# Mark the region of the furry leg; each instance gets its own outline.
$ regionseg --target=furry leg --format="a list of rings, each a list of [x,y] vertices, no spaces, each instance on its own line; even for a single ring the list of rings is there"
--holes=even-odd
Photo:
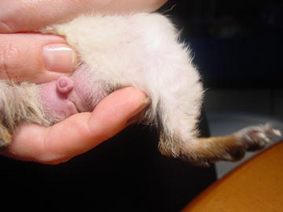
[[[246,151],[251,151],[258,150],[263,148],[275,138],[281,136],[280,131],[272,128],[269,124],[265,124],[267,125],[263,125],[248,127],[230,135],[206,138],[198,138],[195,142],[191,143],[187,146],[189,148],[183,148],[183,153],[182,151],[181,157],[186,158],[202,165],[208,165],[217,161],[221,160],[236,161],[242,159],[244,156]]]

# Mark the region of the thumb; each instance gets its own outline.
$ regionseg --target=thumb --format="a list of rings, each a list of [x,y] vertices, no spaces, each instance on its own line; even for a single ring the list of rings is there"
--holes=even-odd
[[[72,48],[67,45],[62,37],[51,35],[29,34],[0,34],[0,79],[10,79],[16,81],[31,81],[38,83],[53,80],[63,73],[71,72],[75,69],[76,63],[76,57]]]

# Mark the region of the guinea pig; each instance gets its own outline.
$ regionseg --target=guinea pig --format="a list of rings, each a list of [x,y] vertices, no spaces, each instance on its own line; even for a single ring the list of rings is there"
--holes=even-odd
[[[268,125],[264,125],[246,128],[230,135],[220,137],[198,138],[198,131],[197,126],[204,92],[200,75],[193,63],[189,48],[179,40],[179,32],[168,18],[160,14],[142,13],[138,14],[109,16],[96,15],[80,16],[69,22],[50,26],[41,31],[64,36],[69,44],[79,53],[80,64],[71,77],[61,77],[54,81],[38,85],[27,82],[17,84],[12,81],[0,80],[1,117],[0,122],[0,144],[5,146],[12,142],[12,135],[17,126],[23,122],[35,123],[46,126],[52,125],[74,114],[93,110],[100,100],[115,90],[127,86],[133,86],[145,92],[150,99],[150,106],[140,118],[140,122],[156,126],[160,133],[159,150],[164,155],[183,158],[189,161],[206,165],[219,160],[236,160],[241,158],[247,150],[263,148],[274,136],[280,135],[279,131]]]

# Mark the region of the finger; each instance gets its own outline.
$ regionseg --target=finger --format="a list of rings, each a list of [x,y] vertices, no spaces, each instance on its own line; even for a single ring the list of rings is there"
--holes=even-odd
[[[71,47],[68,46],[63,38],[58,36],[52,35],[28,34],[23,33],[21,34],[0,34],[0,79],[11,79],[17,81],[22,81],[26,80],[36,82],[45,82],[57,78],[60,74],[72,72],[76,66],[76,57],[74,52]]]
[[[0,32],[11,32],[28,31],[38,29],[47,25],[64,21],[73,18],[78,15],[84,13],[94,13],[99,12],[100,14],[111,13],[121,13],[139,11],[152,11],[156,9],[166,2],[166,0],[112,0],[86,0],[84,1],[78,0],[7,0],[0,0],[0,8],[5,8],[5,10],[2,9],[0,15]]]
[[[24,160],[35,161],[50,164],[57,164],[68,160],[93,148],[118,133],[128,125],[128,121],[134,116],[140,113],[148,104],[148,98],[141,92],[134,88],[129,87],[117,91],[111,94],[103,100],[101,102],[92,113],[85,113],[77,114],[49,128],[45,128],[37,125],[23,125],[17,132],[12,143],[8,148],[6,154],[12,157]]]

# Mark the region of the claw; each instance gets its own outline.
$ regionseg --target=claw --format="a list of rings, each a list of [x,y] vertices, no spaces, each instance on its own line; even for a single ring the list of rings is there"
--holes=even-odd
[[[271,130],[273,135],[278,137],[282,136],[282,134],[280,130],[276,129],[273,129]]]
[[[278,137],[282,136],[280,130],[272,128],[271,124],[267,123],[268,124],[263,125],[248,127],[241,130],[235,134],[239,141],[244,143],[245,144],[246,144],[247,149],[260,149],[264,147],[273,140],[274,140],[274,137]]]

